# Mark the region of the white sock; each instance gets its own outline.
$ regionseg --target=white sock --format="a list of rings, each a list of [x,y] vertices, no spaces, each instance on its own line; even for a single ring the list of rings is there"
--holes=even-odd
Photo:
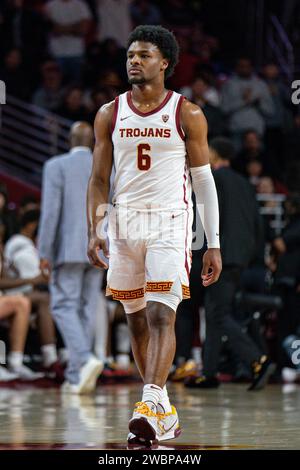
[[[58,360],[57,352],[55,344],[49,344],[41,346],[41,350],[43,359],[43,363],[44,367],[49,367]]]
[[[152,411],[156,413],[158,403],[160,400],[162,392],[162,389],[158,386],[154,384],[145,384],[143,390],[142,402],[146,402],[149,407]]]
[[[9,353],[8,358],[8,365],[11,370],[16,371],[20,369],[23,364],[23,352],[13,351]]]
[[[157,409],[159,412],[166,413],[172,412],[172,410],[168,394],[166,385],[165,385],[162,390],[162,392],[161,397],[157,406]]]

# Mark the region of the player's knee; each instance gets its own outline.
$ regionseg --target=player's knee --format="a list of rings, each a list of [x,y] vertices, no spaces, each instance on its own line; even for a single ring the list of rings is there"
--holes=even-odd
[[[130,314],[135,313],[139,311],[144,309],[146,306],[146,302],[145,298],[140,298],[142,299],[138,299],[123,301],[121,302],[124,308],[126,314]]]
[[[161,301],[161,297],[159,300],[150,298],[147,302],[147,313],[149,328],[164,329],[174,325],[175,319],[175,309],[165,302]]]

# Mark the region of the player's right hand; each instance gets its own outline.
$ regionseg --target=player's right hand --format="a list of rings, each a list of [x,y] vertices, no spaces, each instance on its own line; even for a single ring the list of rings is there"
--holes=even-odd
[[[106,240],[105,239],[101,239],[96,236],[93,236],[89,238],[88,252],[87,253],[90,263],[94,266],[98,268],[104,269],[108,269],[108,266],[106,262],[100,258],[99,253],[101,249],[103,251],[103,255],[107,258],[109,258],[109,252],[107,246]]]

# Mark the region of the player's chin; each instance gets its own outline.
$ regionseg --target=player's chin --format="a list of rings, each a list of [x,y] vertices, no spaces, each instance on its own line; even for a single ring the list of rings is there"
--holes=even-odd
[[[130,76],[129,74],[128,80],[129,84],[141,84],[145,83],[145,78],[140,76],[141,77],[134,76]]]

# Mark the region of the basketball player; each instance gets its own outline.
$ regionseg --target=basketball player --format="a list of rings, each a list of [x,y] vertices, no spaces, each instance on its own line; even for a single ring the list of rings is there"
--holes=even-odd
[[[95,121],[96,143],[94,153],[94,163],[88,190],[89,257],[92,264],[101,268],[108,267],[100,251],[109,259],[107,283],[107,292],[123,304],[127,316],[134,358],[144,383],[142,399],[135,406],[133,416],[129,423],[128,442],[160,441],[176,437],[181,433],[175,407],[171,406],[165,386],[175,352],[175,333],[174,329],[176,310],[182,299],[189,296],[189,281],[191,234],[191,173],[197,204],[204,206],[203,223],[208,245],[203,261],[202,284],[207,287],[218,280],[221,270],[221,259],[219,245],[219,223],[217,194],[209,163],[206,120],[199,107],[189,102],[175,92],[165,89],[165,79],[172,74],[178,58],[178,45],[172,33],[159,26],[139,26],[130,34],[127,53],[127,72],[131,89],[100,109]],[[109,215],[108,239],[109,247],[102,232],[105,212],[98,209],[109,201],[110,179],[113,164],[115,169],[115,176],[113,192],[113,208]],[[136,237],[138,226],[142,232]]]

